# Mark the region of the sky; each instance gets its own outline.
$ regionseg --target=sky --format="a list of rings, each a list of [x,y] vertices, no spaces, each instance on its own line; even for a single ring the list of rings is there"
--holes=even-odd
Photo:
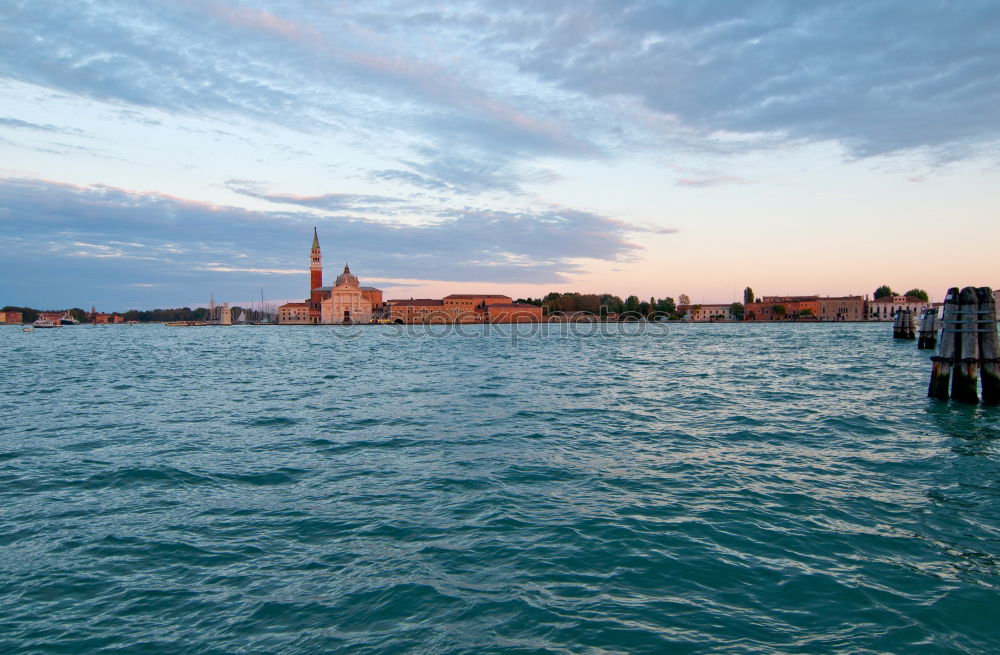
[[[900,292],[918,286],[939,300],[949,286],[1000,286],[1000,5],[995,0],[663,1],[593,0],[510,2],[149,0],[7,0],[0,4],[0,303],[55,309],[75,306],[110,311],[232,302],[302,300],[308,293],[308,257],[314,226],[319,232],[327,282],[347,263],[364,284],[383,288],[387,299],[481,292],[536,297],[555,290],[663,297],[686,294],[695,302],[732,302],[748,284],[758,294],[869,294],[883,283]]]

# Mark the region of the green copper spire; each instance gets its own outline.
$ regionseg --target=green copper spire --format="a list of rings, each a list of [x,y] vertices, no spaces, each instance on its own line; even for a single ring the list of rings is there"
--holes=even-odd
[[[314,228],[314,238],[312,244],[312,249],[317,250],[315,249],[319,249],[319,245],[317,232],[315,226]]]

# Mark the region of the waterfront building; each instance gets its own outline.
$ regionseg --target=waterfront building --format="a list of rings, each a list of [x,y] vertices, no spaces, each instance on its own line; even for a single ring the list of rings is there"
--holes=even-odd
[[[744,321],[782,321],[801,316],[810,314],[814,316],[818,313],[819,307],[818,296],[774,296],[758,298],[755,302],[745,304]]]
[[[509,296],[498,294],[451,294],[443,298],[443,303],[446,308],[462,311],[474,311],[482,308],[488,305],[502,303],[510,303],[514,301]]]
[[[92,319],[95,324],[109,324],[111,320],[111,314],[93,312]]]
[[[449,316],[444,309],[444,301],[439,299],[404,299],[386,301],[389,308],[389,320],[394,323],[403,324],[444,323],[450,322]]]
[[[371,322],[372,314],[372,303],[369,299],[371,294],[366,297],[365,291],[361,288],[358,278],[350,272],[349,266],[345,265],[344,271],[336,279],[334,286],[330,288],[329,294],[321,300],[321,322],[325,324],[350,324],[355,323],[366,324]]]
[[[507,302],[509,303],[495,303],[486,305],[483,311],[484,321],[490,323],[540,323],[542,319],[542,307],[529,303]]]
[[[696,322],[706,322],[731,321],[737,319],[733,313],[731,304],[692,304],[678,306],[678,311],[686,314],[689,321]]]
[[[825,296],[812,295],[808,296],[765,296],[745,306],[745,321],[815,320],[827,322],[848,321],[862,321],[867,319],[866,300],[861,296]],[[784,307],[784,312],[775,308],[779,306]]]
[[[278,307],[279,317],[279,323],[284,324],[311,324],[310,315],[310,306],[308,302],[301,302],[297,303],[286,303]]]
[[[878,321],[891,321],[900,310],[905,309],[909,310],[915,315],[919,315],[922,310],[931,306],[929,302],[913,296],[889,295],[868,302],[868,319]]]
[[[23,316],[22,312],[16,311],[0,311],[0,323],[7,324],[18,324],[23,323]]]
[[[395,299],[387,301],[389,321],[400,324],[457,323],[469,324],[476,323],[507,323],[542,322],[542,308],[528,303],[514,303],[510,297],[496,294],[454,294],[441,299]]]
[[[819,297],[818,302],[818,315],[820,321],[862,321],[866,319],[865,300],[862,296],[843,296],[841,297]]]
[[[278,307],[279,324],[312,324],[369,323],[375,314],[380,312],[383,306],[382,290],[368,286],[361,286],[357,277],[351,273],[348,265],[332,286],[323,287],[322,255],[317,231],[314,227],[314,234],[310,254],[310,278],[309,297],[302,303],[286,303]]]

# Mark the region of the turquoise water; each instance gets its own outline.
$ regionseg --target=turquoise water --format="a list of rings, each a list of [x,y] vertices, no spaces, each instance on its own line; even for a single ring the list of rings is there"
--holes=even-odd
[[[1000,410],[927,401],[928,354],[891,338],[891,325],[729,325],[672,325],[667,333],[538,336],[518,338],[467,327],[465,335],[403,336],[394,328],[355,328],[352,340],[328,328],[107,326],[35,331],[0,328],[4,373],[0,398],[0,653],[988,653],[1000,644]]]

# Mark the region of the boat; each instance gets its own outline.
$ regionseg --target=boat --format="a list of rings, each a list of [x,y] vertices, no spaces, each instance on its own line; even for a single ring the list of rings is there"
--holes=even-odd
[[[60,327],[60,324],[48,319],[38,319],[32,323],[33,328],[51,328]]]
[[[61,325],[78,325],[79,321],[72,317],[68,309],[60,319]]]
[[[22,328],[22,332],[30,332],[34,331],[34,328],[31,326],[25,326]]]

